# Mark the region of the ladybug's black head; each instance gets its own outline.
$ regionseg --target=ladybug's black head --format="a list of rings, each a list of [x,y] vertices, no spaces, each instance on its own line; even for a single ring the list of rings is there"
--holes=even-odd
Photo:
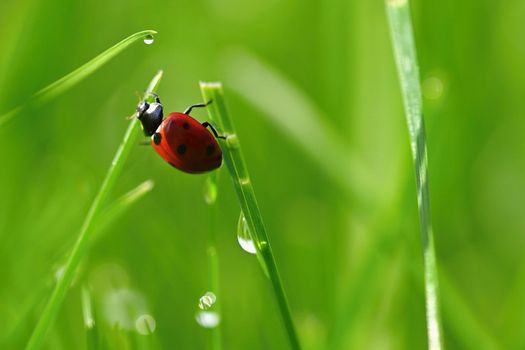
[[[155,102],[150,103],[145,100],[139,103],[137,107],[137,117],[141,122],[144,132],[146,136],[150,136],[154,134],[162,122],[163,118],[163,106],[158,96],[154,93],[155,98]]]

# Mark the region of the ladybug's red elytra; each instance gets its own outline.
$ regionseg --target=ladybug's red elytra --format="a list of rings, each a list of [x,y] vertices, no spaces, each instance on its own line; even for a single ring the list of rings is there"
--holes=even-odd
[[[212,102],[194,104],[188,107],[183,113],[175,112],[170,113],[167,118],[163,119],[163,106],[157,94],[151,93],[155,98],[155,102],[149,103],[144,100],[137,107],[137,117],[141,122],[145,135],[151,137],[151,144],[157,153],[172,166],[184,172],[191,173],[202,173],[219,168],[222,162],[222,151],[215,137],[224,139],[223,135],[219,136],[213,126],[207,122],[201,123],[189,115],[193,108],[205,107]],[[207,128],[211,128],[212,133]]]

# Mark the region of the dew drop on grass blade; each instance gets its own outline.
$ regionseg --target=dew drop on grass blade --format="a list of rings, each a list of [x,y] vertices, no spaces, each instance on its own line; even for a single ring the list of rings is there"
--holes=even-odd
[[[268,238],[261,214],[259,210],[255,194],[242,151],[239,139],[235,131],[232,120],[227,110],[221,82],[201,82],[200,86],[204,101],[214,101],[207,108],[211,121],[215,123],[222,134],[226,136],[226,140],[220,140],[223,153],[224,160],[234,186],[241,209],[244,215],[253,239],[256,241],[256,247],[266,266],[275,297],[292,350],[301,348],[288,302],[274,256]]]
[[[28,102],[14,108],[10,111],[4,114],[0,115],[0,126],[6,123],[19,114],[27,107],[40,105],[62,94],[73,87],[92,74],[97,70],[135,42],[142,40],[147,44],[153,43],[153,35],[158,33],[153,30],[145,30],[131,35],[108,49],[73,71],[42,89],[29,98]]]
[[[198,308],[202,310],[207,310],[211,308],[214,304],[216,301],[216,297],[214,293],[212,292],[207,292],[199,299]]]
[[[237,229],[237,239],[239,244],[243,250],[250,254],[257,254],[256,244],[252,238],[246,219],[241,211],[238,222]]]
[[[154,317],[149,314],[142,314],[136,319],[135,324],[135,328],[138,333],[142,335],[152,335],[156,328],[156,321]]]

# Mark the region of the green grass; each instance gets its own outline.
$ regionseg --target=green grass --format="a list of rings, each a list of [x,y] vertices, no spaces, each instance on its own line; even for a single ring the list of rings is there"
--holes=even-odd
[[[219,130],[226,138],[221,144],[225,163],[227,167],[235,189],[240,206],[255,241],[255,246],[264,260],[283,322],[287,333],[291,348],[296,349],[301,348],[288,302],[266,231],[258,206],[255,194],[241,148],[239,138],[235,131],[232,119],[228,113],[221,82],[200,82],[201,90],[204,101],[214,101],[207,108],[211,121],[217,125]]]
[[[98,240],[102,238],[104,232],[107,232],[111,224],[118,221],[120,218],[130,207],[147,194],[154,188],[154,184],[152,180],[146,180],[114,201],[105,208],[97,221],[96,232],[93,234],[93,238],[91,244],[93,244]]]
[[[0,116],[0,126],[8,122],[16,116],[21,114],[26,108],[33,107],[37,107],[51,100],[64,93],[78,84],[83,80],[92,74],[131,45],[139,41],[151,41],[153,37],[157,32],[153,30],[145,30],[133,34],[124,39],[103,52],[73,71],[35,93],[24,105],[19,106]]]
[[[432,350],[441,349],[443,345],[441,320],[439,306],[439,297],[438,276],[434,243],[430,213],[430,206],[428,176],[428,159],[424,121],[422,111],[422,98],[419,71],[411,21],[409,4],[408,0],[386,0],[386,7],[388,15],[395,59],[399,76],[409,134],[415,172],[421,234],[424,258],[424,275],[427,323],[428,348]]]
[[[76,272],[78,266],[87,252],[94,230],[98,216],[117,180],[121,172],[129,154],[134,145],[140,131],[138,118],[132,118],[123,139],[114,157],[103,182],[85,218],[76,241],[70,253],[64,268],[63,275],[59,278],[53,291],[27,344],[26,349],[31,350],[42,348],[41,347],[48,330],[51,326],[61,306]],[[162,76],[162,71],[159,71],[152,80],[148,86],[144,98],[148,98],[148,93],[156,91]]]
[[[411,151],[384,2],[329,0],[316,4],[286,0],[247,3],[238,0],[197,2],[126,2],[50,0],[0,0],[0,115],[22,104],[21,112],[0,127],[0,274],[5,278],[0,288],[0,349],[24,349],[55,285],[55,270],[63,266],[127,126],[130,107],[157,67],[166,67],[160,93],[166,112],[178,111],[201,98],[196,82],[204,76],[223,81],[231,113],[293,314],[302,349],[425,349],[428,345],[425,299],[425,276]],[[424,107],[432,221],[439,278],[439,301],[443,328],[442,339],[448,349],[525,349],[525,274],[523,269],[525,173],[524,103],[525,90],[524,1],[467,3],[450,0],[431,2],[412,0],[410,8]],[[135,147],[96,221],[87,251],[41,348],[46,349],[84,349],[87,335],[82,319],[81,288],[87,286],[102,349],[145,348],[156,338],[160,349],[209,348],[213,331],[194,322],[198,298],[211,289],[209,214],[215,210],[216,253],[220,259],[220,291],[216,302],[221,310],[221,344],[224,349],[288,349],[288,340],[270,284],[254,256],[240,250],[235,235],[240,206],[225,165],[216,188],[220,191],[215,209],[203,203],[201,191],[207,175],[188,175],[174,170],[149,147]],[[131,34],[147,28],[158,30],[155,45],[145,46],[140,39],[72,88],[37,103],[27,103],[33,94]],[[133,290],[142,297],[157,325],[153,336],[138,334],[130,316],[128,327],[115,327],[107,301],[116,288]],[[148,178],[155,182],[155,189],[128,206],[119,207],[119,197]],[[195,111],[194,117],[202,121],[209,118],[205,109]]]
[[[217,246],[217,226],[216,221],[218,212],[216,203],[218,194],[218,181],[220,168],[207,176],[204,188],[204,198],[209,207],[209,224],[208,243],[206,252],[208,260],[208,280],[209,290],[215,295],[216,299],[213,305],[213,310],[218,316],[220,320],[222,319],[221,306],[220,279],[220,271],[219,258]],[[210,330],[210,348],[213,350],[218,350],[222,349],[221,321],[218,325]]]
[[[94,350],[99,348],[99,341],[98,326],[96,325],[95,318],[93,311],[92,298],[90,290],[87,286],[83,286],[81,292],[81,301],[83,317],[84,324],[86,335],[86,346],[87,350]]]

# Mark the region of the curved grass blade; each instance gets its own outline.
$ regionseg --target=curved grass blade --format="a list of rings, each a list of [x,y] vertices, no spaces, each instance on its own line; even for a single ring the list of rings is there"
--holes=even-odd
[[[221,142],[225,162],[229,172],[241,207],[249,227],[256,241],[256,249],[259,250],[267,266],[270,279],[292,349],[300,349],[300,345],[286,296],[269,241],[249,175],[238,137],[235,132],[232,120],[227,110],[221,82],[201,82],[200,86],[204,101],[214,101],[207,108],[210,118],[226,136],[226,140]]]
[[[30,106],[38,106],[56,97],[70,89],[97,70],[132,44],[136,42],[153,36],[157,32],[153,30],[145,30],[131,35],[100,54],[83,65],[37,92],[30,98],[28,102],[23,105],[19,106],[0,116],[0,126],[8,122],[26,108]]]
[[[65,265],[63,275],[58,281],[54,290],[32,334],[26,347],[29,350],[39,349],[41,347],[46,334],[58,312],[73,278],[76,270],[80,262],[86,253],[91,239],[95,231],[98,215],[123,168],[125,162],[134,144],[140,130],[137,118],[132,118],[122,141],[114,157],[110,167],[102,184],[89,210],[82,226],[78,237]],[[163,72],[159,71],[151,81],[146,91],[145,98],[147,97],[148,93],[156,90],[160,82]]]
[[[425,131],[422,113],[422,101],[417,61],[408,0],[386,0],[386,6],[389,22],[389,26],[401,88],[408,127],[413,160],[415,168],[417,196],[424,258],[424,274],[428,341],[428,348],[432,350],[442,349],[442,329],[439,309],[438,286],[438,278],[433,235],[430,217],[429,198],[429,188],[427,178],[427,152]]]
[[[150,192],[153,187],[153,180],[147,180],[122,196],[108,206],[100,216],[95,229],[91,243],[95,243],[103,234],[113,222],[117,221],[124,212],[145,195]],[[4,348],[20,335],[24,328],[24,322],[29,319],[31,314],[41,301],[45,299],[50,289],[48,286],[52,283],[54,284],[55,277],[49,279],[49,283],[41,284],[23,305],[18,313],[18,317],[14,322],[10,322],[6,332],[0,338],[0,348]]]

